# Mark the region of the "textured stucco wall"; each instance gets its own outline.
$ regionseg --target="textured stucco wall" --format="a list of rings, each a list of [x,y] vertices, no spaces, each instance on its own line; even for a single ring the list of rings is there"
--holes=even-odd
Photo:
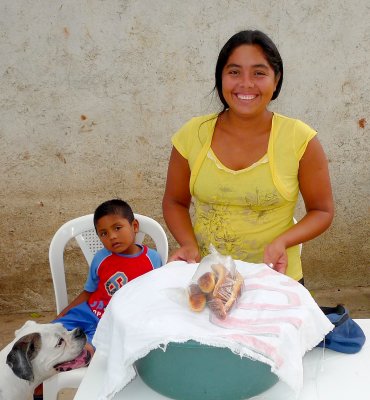
[[[306,280],[310,287],[369,286],[368,206],[369,188],[368,155],[370,72],[369,66],[370,40],[368,25],[369,1],[359,0],[354,2],[313,0],[305,1],[171,0],[70,0],[66,1],[2,0],[0,4],[0,135],[1,145],[0,236],[0,312],[54,309],[51,280],[48,267],[48,248],[52,235],[63,222],[80,215],[92,212],[97,204],[116,195],[127,199],[138,213],[150,215],[162,223],[161,204],[172,135],[189,117],[218,110],[217,98],[212,94],[214,66],[220,48],[231,35],[240,29],[256,28],[267,32],[279,46],[285,65],[285,80],[280,98],[271,105],[271,109],[303,120],[318,130],[329,159],[336,204],[336,218],[330,230],[319,238],[305,245],[303,257]],[[67,254],[67,264],[82,266],[69,276],[73,294],[82,287],[86,271],[73,246]],[[303,214],[301,203],[296,215]]]

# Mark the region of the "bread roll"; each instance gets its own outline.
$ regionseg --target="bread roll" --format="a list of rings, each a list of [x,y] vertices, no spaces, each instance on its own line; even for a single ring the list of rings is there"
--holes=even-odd
[[[244,279],[242,275],[237,271],[236,273],[236,277],[232,290],[231,294],[229,298],[225,304],[225,311],[227,312],[230,310],[237,299],[240,296],[244,282]]]
[[[212,270],[216,273],[217,278],[217,282],[213,290],[213,295],[216,296],[219,289],[221,285],[225,284],[224,283],[228,272],[224,265],[220,264],[215,264],[211,265]]]
[[[197,281],[200,288],[202,292],[207,294],[208,293],[212,292],[215,286],[216,281],[216,277],[214,272],[207,272],[201,276]]]
[[[189,295],[197,294],[201,294],[202,292],[200,288],[197,284],[194,283],[189,285],[188,290]]]
[[[196,312],[200,312],[201,311],[205,308],[206,304],[206,297],[204,293],[199,293],[201,294],[194,294],[189,296],[189,305],[191,310]]]
[[[207,302],[209,303],[207,303],[210,309],[217,318],[222,319],[222,320],[226,318],[227,314],[225,309],[224,304],[221,299],[217,298],[212,298],[212,299]]]
[[[200,289],[198,285],[194,284],[193,284],[189,286],[188,291],[188,301],[190,309],[196,312],[200,312],[201,311],[205,308],[206,304],[206,296]]]

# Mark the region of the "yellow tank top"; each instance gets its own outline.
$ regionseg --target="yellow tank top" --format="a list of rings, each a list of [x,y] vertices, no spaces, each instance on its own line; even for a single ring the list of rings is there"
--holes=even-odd
[[[218,114],[214,114],[194,118],[184,125],[172,138],[172,143],[182,156],[188,160],[191,171],[190,190],[194,200],[194,229],[202,255],[207,255],[211,242],[221,254],[230,255],[235,259],[256,263],[262,262],[264,247],[291,226],[299,191],[298,176],[299,161],[304,153],[308,143],[317,134],[314,130],[299,120],[289,118],[275,113],[273,117],[267,153],[256,163],[245,169],[237,171],[230,170],[221,163],[211,149],[211,142]],[[297,280],[302,279],[302,269],[298,245],[287,249],[288,257],[287,275]]]

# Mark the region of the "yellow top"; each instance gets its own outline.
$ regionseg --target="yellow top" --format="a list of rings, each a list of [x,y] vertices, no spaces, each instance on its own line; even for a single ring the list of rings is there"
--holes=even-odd
[[[195,202],[194,228],[202,256],[208,254],[209,245],[212,243],[220,253],[230,255],[234,258],[253,263],[263,262],[263,252],[266,245],[293,225],[293,217],[299,191],[298,175],[299,161],[304,153],[308,143],[317,133],[301,121],[274,113],[267,153],[259,161],[247,168],[238,171],[230,170],[221,163],[211,149],[211,143],[218,113],[191,119],[173,136],[172,143],[182,156],[188,160],[191,171],[190,190]],[[302,269],[298,245],[287,249],[288,257],[288,265],[286,274],[297,280],[302,279]]]

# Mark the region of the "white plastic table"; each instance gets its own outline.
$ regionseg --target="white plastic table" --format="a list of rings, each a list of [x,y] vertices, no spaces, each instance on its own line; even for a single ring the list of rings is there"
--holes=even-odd
[[[350,399],[361,400],[370,400],[370,319],[356,319],[355,321],[360,325],[368,338],[362,350],[356,354],[345,354],[326,349],[316,348],[308,352],[303,358],[304,378],[304,385],[299,397],[297,399],[287,385],[280,381],[274,386],[260,395],[253,397],[253,400],[346,400]],[[92,400],[97,399],[100,389],[103,384],[104,375],[106,367],[106,359],[97,351],[92,360],[85,376],[73,400]],[[138,376],[121,391],[115,395],[114,400],[168,400],[169,398],[161,395],[150,389]]]

